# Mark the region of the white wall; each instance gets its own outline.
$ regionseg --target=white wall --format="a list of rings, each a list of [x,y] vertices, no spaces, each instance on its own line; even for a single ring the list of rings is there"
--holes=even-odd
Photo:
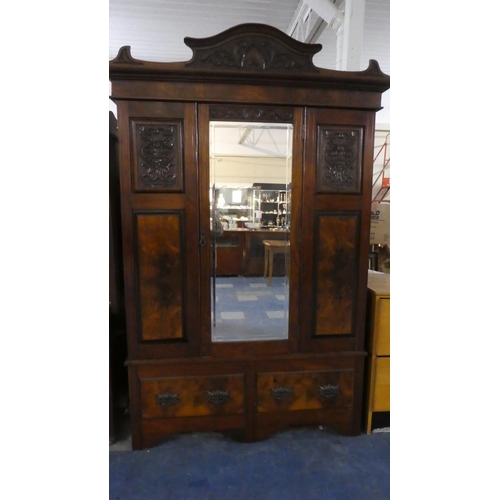
[[[246,157],[226,156],[211,158],[211,172],[215,172],[215,179],[216,185],[225,184],[234,184],[251,185],[254,183],[275,183],[286,184],[289,180],[289,175],[287,175],[287,160],[284,158]],[[213,177],[211,178],[211,185],[214,181]]]
[[[382,94],[382,101],[381,106],[382,104],[383,109],[382,109],[376,113],[376,120],[377,128],[390,128],[390,89]]]
[[[238,123],[224,122],[211,122],[210,141],[211,141],[210,152],[211,155],[220,156],[250,156],[257,157],[262,156],[269,157],[279,157],[283,158],[291,156],[292,152],[293,126],[285,124]]]

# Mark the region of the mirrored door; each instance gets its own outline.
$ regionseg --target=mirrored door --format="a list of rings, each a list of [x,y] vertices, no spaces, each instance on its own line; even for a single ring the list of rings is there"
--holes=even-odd
[[[210,126],[210,182],[209,203],[211,235],[211,306],[212,342],[225,342],[281,340],[288,338],[290,229],[291,221],[292,186],[291,179],[293,126],[289,124],[223,122],[211,121]]]

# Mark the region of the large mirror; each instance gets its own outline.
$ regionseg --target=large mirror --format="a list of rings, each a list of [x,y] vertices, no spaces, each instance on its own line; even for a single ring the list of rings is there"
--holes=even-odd
[[[289,261],[290,249],[289,235],[291,220],[292,186],[291,182],[293,126],[288,124],[219,122],[214,121],[210,123],[210,190],[209,194],[211,226],[211,274],[212,342],[260,341],[284,339],[288,338]]]

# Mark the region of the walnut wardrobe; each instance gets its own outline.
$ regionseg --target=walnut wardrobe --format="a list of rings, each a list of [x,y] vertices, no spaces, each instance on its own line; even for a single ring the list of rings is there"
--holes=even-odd
[[[322,47],[298,42],[272,27],[246,23],[206,39],[185,38],[194,55],[189,62],[161,63],[141,61],[132,56],[129,47],[123,47],[110,65],[111,99],[117,104],[125,297],[132,446],[137,449],[153,446],[175,433],[191,431],[224,431],[247,441],[259,440],[282,428],[301,425],[326,425],[353,436],[361,431],[364,368],[366,353],[364,347],[375,114],[381,107],[381,94],[389,88],[389,79],[374,60],[364,72],[345,72],[316,68],[311,59]],[[222,136],[230,136],[225,126],[240,127],[241,142],[256,130],[261,138],[275,132],[287,134],[288,153],[282,155],[289,171],[279,200],[287,200],[286,211],[265,227],[260,222],[267,203],[278,201],[265,196],[260,177],[251,187],[244,210],[257,214],[258,225],[232,229],[244,233],[250,242],[241,254],[257,263],[263,263],[263,240],[288,240],[285,254],[276,257],[285,261],[280,295],[274,294],[262,276],[244,277],[253,292],[239,292],[238,300],[272,300],[286,304],[276,316],[284,319],[275,336],[266,325],[264,336],[238,336],[241,322],[217,312],[224,288],[217,288],[216,251],[222,260],[223,248],[215,234],[215,221],[214,140],[221,126]],[[254,328],[260,321],[258,308],[247,314]],[[219,205],[217,211],[242,209],[240,204]]]

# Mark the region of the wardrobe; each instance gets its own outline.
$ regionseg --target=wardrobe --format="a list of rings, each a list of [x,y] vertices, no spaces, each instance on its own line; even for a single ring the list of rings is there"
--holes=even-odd
[[[121,215],[130,411],[133,449],[149,448],[180,432],[220,431],[245,441],[254,441],[291,426],[329,426],[344,434],[356,435],[361,431],[364,370],[367,353],[364,349],[375,115],[381,108],[381,94],[389,88],[389,76],[382,73],[375,60],[361,72],[344,72],[317,68],[311,61],[322,45],[300,43],[271,26],[244,23],[207,39],[184,38],[193,55],[189,62],[152,62],[135,59],[130,47],[123,47],[110,63],[111,98],[117,105],[119,149]],[[256,298],[253,303],[268,297],[284,305],[278,334],[263,338],[249,334],[230,336],[247,325],[219,312],[225,288],[217,282],[214,195],[214,138],[220,127],[239,127],[242,139],[274,133],[286,134],[288,175],[286,180],[288,215],[281,228],[258,228],[266,239],[287,239],[286,274],[276,286],[284,287],[274,297],[266,283],[248,282],[252,292],[240,292],[238,299]],[[262,259],[263,251],[257,243],[252,258]],[[254,326],[258,323],[258,308],[249,315]]]

